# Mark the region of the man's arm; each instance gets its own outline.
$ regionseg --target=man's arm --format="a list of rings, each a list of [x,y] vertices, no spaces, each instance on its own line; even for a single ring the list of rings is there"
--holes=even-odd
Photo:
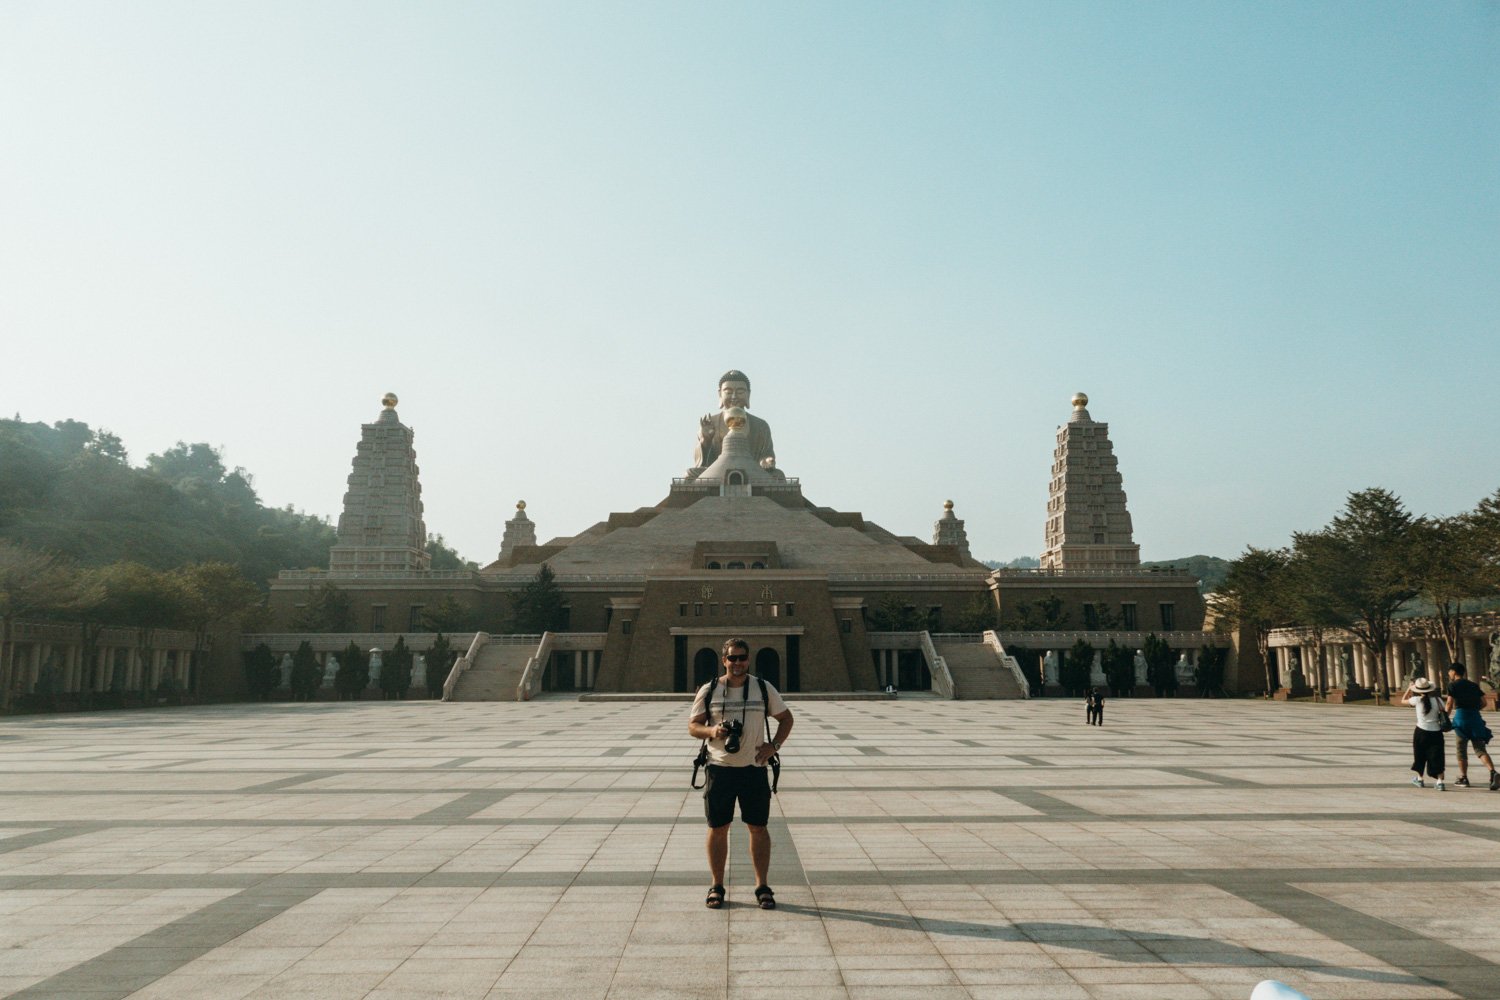
[[[770,717],[777,721],[777,728],[770,744],[762,743],[757,747],[756,760],[757,765],[766,763],[784,744],[792,729],[793,723],[793,717],[791,709],[787,709]]]
[[[727,735],[722,725],[712,726],[707,724],[709,719],[709,713],[706,712],[693,717],[690,721],[688,728],[689,733],[692,738],[703,740],[715,740],[722,739]]]

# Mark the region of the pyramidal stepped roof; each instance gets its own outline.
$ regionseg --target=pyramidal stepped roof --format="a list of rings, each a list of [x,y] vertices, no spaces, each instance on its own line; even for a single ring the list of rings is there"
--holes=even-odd
[[[1068,422],[1058,429],[1049,494],[1045,535],[1046,546],[1040,560],[1042,569],[1090,571],[1138,569],[1140,564],[1139,547],[1133,540],[1133,528],[1106,423],[1093,420],[1087,411],[1088,397],[1078,392],[1072,399],[1073,410]]]

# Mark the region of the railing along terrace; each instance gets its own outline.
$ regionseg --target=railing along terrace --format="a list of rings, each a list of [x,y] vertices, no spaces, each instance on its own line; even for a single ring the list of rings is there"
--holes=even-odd
[[[993,630],[988,630],[982,634],[982,641],[992,647],[996,653],[1010,670],[1025,698],[1031,698],[1030,683],[1027,679],[1017,659],[1005,650],[998,634]]]
[[[984,579],[984,573],[961,570],[949,573],[829,573],[828,580],[832,583],[897,582],[944,582],[969,585]]]
[[[1164,568],[1143,567],[1138,569],[1104,568],[1095,569],[1079,568],[1066,569],[1042,568],[999,568],[988,571],[989,575],[1020,578],[1037,577],[1045,578],[1090,577],[1110,577],[1175,576],[1197,578],[1190,570],[1172,567]]]
[[[402,581],[425,580],[469,580],[479,576],[478,570],[448,570],[444,571],[422,570],[330,571],[312,570],[281,570],[278,574],[278,580],[332,581],[337,580],[398,580]]]
[[[932,683],[932,691],[941,697],[952,700],[955,696],[952,677],[947,667],[945,659],[937,653],[928,632],[923,631],[918,634],[920,647],[927,661]]]
[[[546,663],[551,654],[554,635],[552,632],[544,632],[536,652],[528,659],[517,687],[517,701],[529,701],[539,692]]]
[[[1138,644],[1152,634],[1173,646],[1195,648],[1228,644],[1228,636],[1206,631],[1165,631],[1144,629],[1129,631],[1091,631],[1087,630],[1041,631],[1007,630],[1003,629],[997,632],[998,637],[1004,644],[1025,648],[1061,649],[1082,639],[1097,647],[1107,645],[1112,639],[1118,644]]]
[[[1393,620],[1391,638],[1406,641],[1418,639],[1440,640],[1442,636],[1437,619],[1433,615]],[[1500,611],[1464,612],[1460,626],[1461,634],[1468,637],[1487,636],[1500,630]],[[1268,632],[1269,645],[1276,647],[1309,644],[1314,641],[1314,630],[1310,628],[1294,626],[1274,629]],[[1322,631],[1322,642],[1327,645],[1359,644],[1363,641],[1350,630],[1343,628],[1327,628]]]
[[[263,642],[274,652],[294,652],[302,641],[308,641],[315,652],[340,652],[352,642],[359,648],[366,651],[372,648],[391,649],[398,638],[404,639],[406,647],[414,652],[427,652],[439,633],[433,632],[414,633],[252,633],[241,635],[242,650],[251,650]],[[469,641],[476,633],[470,632],[447,633],[447,637],[455,646]]]
[[[453,693],[463,673],[472,665],[480,650],[489,638],[487,633],[479,632],[474,634],[472,641],[464,654],[456,659],[443,685],[442,701],[452,701]]]

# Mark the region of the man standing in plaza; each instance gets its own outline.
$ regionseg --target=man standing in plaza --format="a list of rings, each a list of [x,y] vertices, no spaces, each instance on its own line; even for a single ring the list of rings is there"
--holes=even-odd
[[[1467,788],[1470,783],[1467,777],[1467,746],[1472,743],[1477,756],[1489,769],[1489,790],[1500,790],[1500,776],[1487,752],[1487,744],[1493,736],[1480,714],[1484,695],[1479,685],[1466,679],[1465,664],[1455,662],[1449,667],[1450,684],[1446,704],[1453,726],[1459,772],[1455,785]]]
[[[772,793],[766,766],[783,745],[793,726],[793,717],[778,691],[765,680],[748,675],[749,647],[744,639],[730,638],[722,646],[723,675],[699,688],[692,709],[688,729],[691,737],[706,741],[709,759],[703,795],[708,828],[706,847],[712,882],[705,904],[710,908],[722,908],[727,894],[723,884],[728,851],[729,831],[737,802],[749,836],[749,851],[756,882],[755,897],[761,909],[775,909],[774,895],[767,881],[772,846],[767,829]],[[776,733],[766,742],[769,717],[777,721]]]

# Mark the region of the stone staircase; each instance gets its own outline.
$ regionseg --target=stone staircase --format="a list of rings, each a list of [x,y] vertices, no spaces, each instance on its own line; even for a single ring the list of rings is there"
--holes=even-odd
[[[955,700],[1022,699],[1024,695],[1011,671],[1001,659],[993,647],[984,643],[963,643],[948,642],[935,644],[937,652],[945,661],[953,680]]]
[[[485,644],[480,650],[475,663],[461,675],[453,693],[452,701],[515,701],[517,688],[528,659],[536,653],[537,646],[532,644],[496,643]]]

